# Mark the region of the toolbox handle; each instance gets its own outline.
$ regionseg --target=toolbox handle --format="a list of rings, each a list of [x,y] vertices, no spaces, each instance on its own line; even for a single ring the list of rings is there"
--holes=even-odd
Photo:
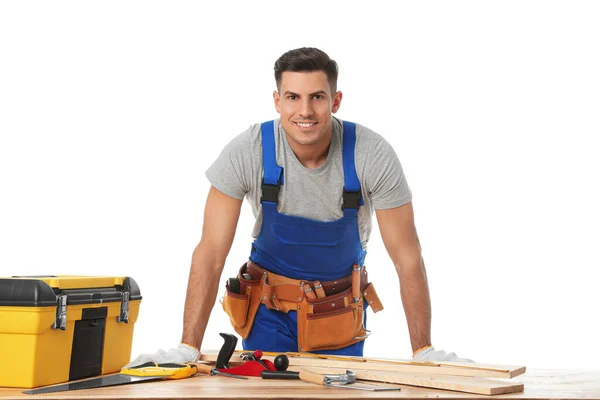
[[[52,327],[53,330],[59,329],[65,331],[66,329],[67,299],[67,295],[59,295],[57,301],[58,303],[56,313],[56,317]]]
[[[120,311],[120,315],[117,318],[117,322],[123,322],[128,323],[129,309],[129,292],[125,290],[122,294],[122,299]]]

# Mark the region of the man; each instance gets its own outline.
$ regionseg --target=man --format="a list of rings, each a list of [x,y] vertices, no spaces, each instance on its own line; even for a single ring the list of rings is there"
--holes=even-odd
[[[333,354],[362,355],[366,330],[365,311],[369,306],[377,312],[381,306],[372,285],[368,283],[364,266],[366,247],[371,231],[371,217],[375,210],[383,240],[397,272],[415,360],[471,361],[432,347],[430,337],[431,311],[427,279],[413,217],[412,197],[396,153],[383,138],[365,127],[337,119],[332,116],[341,107],[342,93],[337,90],[338,65],[323,52],[314,48],[301,48],[286,52],[275,63],[276,90],[273,94],[274,104],[281,119],[253,126],[228,144],[206,174],[212,185],[206,202],[202,239],[193,254],[185,307],[182,343],[177,348],[139,357],[128,365],[135,365],[151,360],[157,362],[188,362],[197,360],[207,323],[217,295],[221,273],[232,243],[243,199],[248,198],[256,218],[250,260],[243,265],[237,278],[229,281],[223,303],[235,329],[243,338],[243,348],[270,351],[309,351]]]

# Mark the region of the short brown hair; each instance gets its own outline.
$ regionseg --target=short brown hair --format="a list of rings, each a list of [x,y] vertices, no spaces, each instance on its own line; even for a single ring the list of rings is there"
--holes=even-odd
[[[322,71],[326,73],[331,92],[333,95],[337,90],[338,66],[336,62],[329,57],[326,53],[316,48],[304,47],[288,51],[281,56],[275,63],[274,67],[277,89],[280,90],[281,86],[282,73],[286,71],[301,72],[305,72]]]

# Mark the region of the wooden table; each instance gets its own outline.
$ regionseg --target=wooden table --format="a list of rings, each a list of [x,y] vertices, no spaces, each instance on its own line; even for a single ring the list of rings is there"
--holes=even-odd
[[[413,398],[430,398],[467,399],[481,398],[504,399],[600,399],[600,371],[554,370],[531,370],[525,374],[510,380],[525,383],[525,392],[516,394],[491,396],[476,395],[450,391],[428,389],[399,385],[403,389],[392,392],[370,392],[346,389],[328,388],[295,380],[288,381],[280,380],[276,381],[253,378],[245,380],[199,374],[191,378],[173,381],[152,382],[41,395],[28,395],[22,394],[23,389],[0,388],[0,399],[112,399],[227,399],[240,398],[263,399],[317,399],[321,398],[344,399],[375,398],[379,399],[398,398],[408,399]]]

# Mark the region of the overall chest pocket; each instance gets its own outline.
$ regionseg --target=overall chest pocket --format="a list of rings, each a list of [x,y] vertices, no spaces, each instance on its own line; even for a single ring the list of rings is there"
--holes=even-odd
[[[272,226],[273,232],[276,238],[283,244],[296,245],[317,246],[334,247],[338,245],[343,241],[346,227],[342,226],[327,225],[315,227],[298,225],[294,225],[276,222]]]

